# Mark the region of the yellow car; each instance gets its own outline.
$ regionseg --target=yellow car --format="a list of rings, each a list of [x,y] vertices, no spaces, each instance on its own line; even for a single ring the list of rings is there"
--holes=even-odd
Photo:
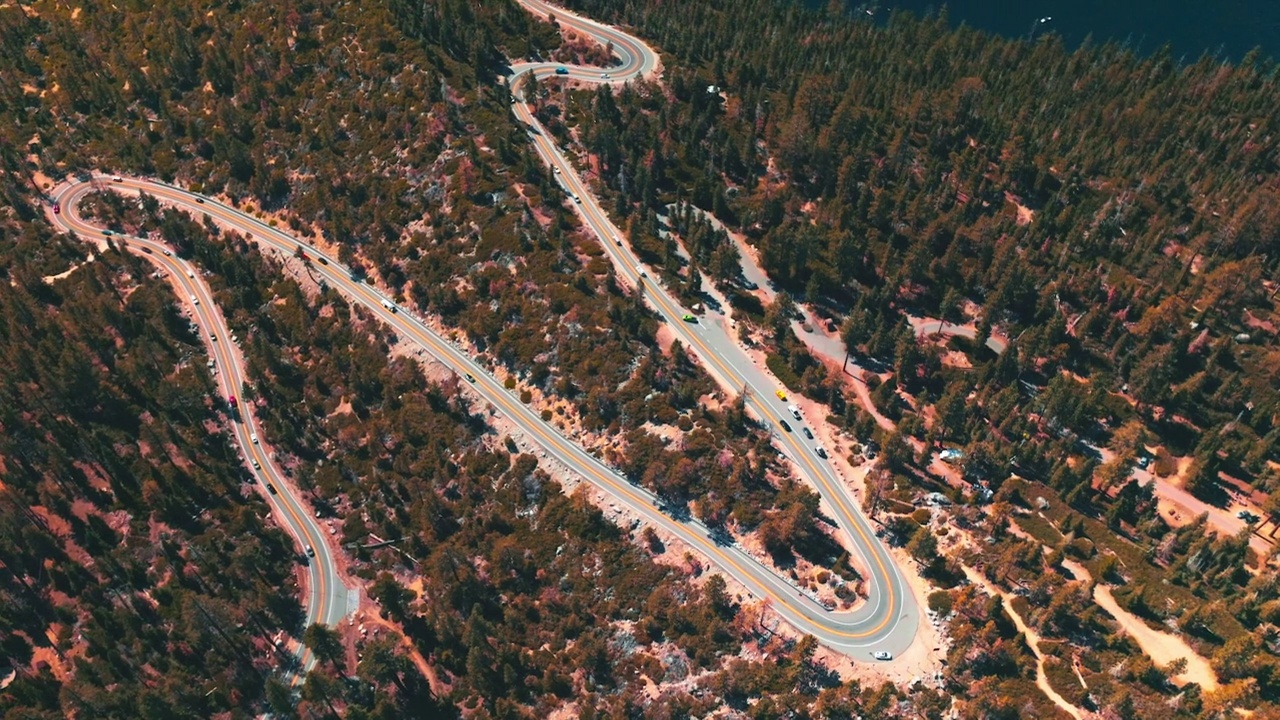
[[[784,401],[787,399],[787,395],[781,390],[775,390],[775,394],[780,400]]]

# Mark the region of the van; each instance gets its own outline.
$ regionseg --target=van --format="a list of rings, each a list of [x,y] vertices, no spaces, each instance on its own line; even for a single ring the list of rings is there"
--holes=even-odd
[[[801,413],[799,409],[796,405],[792,404],[787,407],[788,410],[792,415],[795,419],[800,420],[802,419]]]

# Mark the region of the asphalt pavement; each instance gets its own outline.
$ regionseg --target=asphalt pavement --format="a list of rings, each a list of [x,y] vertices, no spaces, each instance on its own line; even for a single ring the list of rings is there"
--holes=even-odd
[[[242,392],[245,385],[244,358],[228,326],[198,268],[173,254],[172,249],[160,242],[106,231],[81,219],[78,213],[78,200],[88,193],[107,188],[127,194],[135,194],[139,189],[148,188],[145,181],[112,182],[106,175],[89,182],[69,182],[61,184],[51,193],[62,211],[49,214],[56,226],[102,245],[109,241],[139,255],[164,272],[178,291],[180,301],[195,324],[214,364],[212,372],[220,394],[215,402],[226,405],[230,397],[236,398],[236,407],[231,410],[233,435],[247,469],[256,478],[261,493],[283,525],[298,542],[298,559],[307,563],[308,589],[306,623],[337,624],[348,612],[348,593],[323,533],[312,514],[267,449],[269,443]],[[297,649],[304,670],[311,669],[316,660],[299,642]],[[305,550],[309,546],[315,550],[315,558],[307,557]],[[267,491],[268,483],[276,489],[277,493]]]
[[[716,323],[689,323],[681,320],[687,312],[631,250],[622,231],[612,223],[592,193],[534,115],[531,106],[522,101],[512,105],[518,119],[533,128],[529,136],[542,160],[552,167],[585,224],[597,235],[620,277],[633,287],[642,287],[647,302],[660,313],[683,344],[693,350],[707,370],[732,392],[745,392],[748,409],[772,428],[776,444],[832,508],[837,522],[870,572],[868,601],[856,611],[857,620],[832,620],[840,613],[829,613],[812,603],[802,603],[798,609],[807,621],[798,624],[829,646],[842,649],[870,647],[900,652],[913,642],[920,616],[916,599],[883,545],[879,542],[848,487],[812,444],[802,441],[798,427],[785,431],[780,421],[797,424],[776,392],[785,390],[771,374],[754,363],[733,337],[732,328]],[[611,43],[623,66],[608,69],[609,79],[599,77],[607,70],[569,66],[559,63],[529,62],[513,65],[509,81],[518,99],[523,100],[521,76],[531,72],[538,77],[563,77],[583,83],[621,83],[651,74],[660,64],[653,50],[637,39],[601,25],[536,0],[521,0],[521,4],[536,14],[554,13],[557,21],[601,43]],[[564,67],[568,74],[556,73]]]
[[[830,647],[865,663],[874,651],[903,652],[915,639],[920,613],[914,596],[840,477],[799,433],[781,429],[783,417],[799,426],[775,392],[782,388],[770,374],[755,365],[723,325],[682,322],[686,310],[645,270],[577,173],[547,136],[524,102],[512,106],[517,117],[539,131],[529,135],[543,161],[560,169],[558,175],[588,227],[598,235],[623,281],[642,288],[646,299],[667,321],[675,334],[725,387],[745,393],[749,410],[772,428],[775,444],[824,498],[851,547],[870,571],[868,600],[848,611],[830,611],[786,578],[780,576],[735,545],[717,543],[700,521],[675,519],[662,512],[657,499],[563,435],[501,385],[485,365],[427,327],[424,322],[367,283],[352,279],[349,269],[314,248],[306,247],[315,274],[461,376],[476,378],[469,386],[521,429],[526,439],[541,448],[540,455],[577,473],[626,506],[646,522],[671,532],[710,560],[788,622]],[[210,219],[221,227],[249,234],[265,249],[291,256],[304,241],[219,201],[160,182],[143,178],[97,176],[88,183],[69,179],[51,193],[63,209],[60,215],[49,214],[57,226],[91,240],[102,241],[103,230],[76,217],[76,200],[103,186],[128,195],[144,191],[163,203]],[[266,496],[300,544],[314,547],[317,554],[311,563],[308,619],[334,625],[347,613],[347,593],[320,529],[260,443],[266,442],[243,401],[234,434],[244,453],[262,467],[260,478],[271,481],[282,492]],[[193,295],[201,302],[191,305],[217,364],[222,391],[239,397],[243,382],[243,360],[207,288],[188,264],[164,253],[164,245],[142,238],[115,238],[131,249],[151,249],[148,259],[169,271],[186,299]],[[579,81],[621,83],[653,72],[659,65],[656,54],[640,41],[618,31],[535,0],[519,0],[534,13],[554,12],[558,22],[613,46],[624,65],[606,70],[542,63],[514,63],[508,82],[519,91],[520,74],[556,75],[556,68],[567,67],[568,77]],[[315,661],[303,653],[308,666]]]

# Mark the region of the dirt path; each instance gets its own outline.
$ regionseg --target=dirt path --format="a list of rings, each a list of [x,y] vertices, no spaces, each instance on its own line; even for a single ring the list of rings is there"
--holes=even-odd
[[[1181,637],[1153,629],[1140,619],[1120,606],[1112,594],[1110,586],[1095,583],[1093,594],[1094,601],[1115,619],[1125,633],[1131,636],[1147,656],[1158,665],[1167,666],[1182,657],[1188,662],[1186,671],[1173,677],[1174,682],[1181,685],[1195,681],[1205,691],[1211,691],[1220,687],[1216,675],[1207,659],[1196,653]],[[1064,558],[1062,565],[1080,580],[1092,582],[1092,575],[1081,563]]]
[[[1220,684],[1208,660],[1198,654],[1181,638],[1171,634],[1158,631],[1150,627],[1140,619],[1120,607],[1112,595],[1110,587],[1099,584],[1094,587],[1094,601],[1114,617],[1121,627],[1157,665],[1167,666],[1179,658],[1184,658],[1187,663],[1187,669],[1172,679],[1180,685],[1195,681],[1205,691],[1217,690]]]
[[[1003,606],[1014,622],[1017,629],[1024,634],[1027,643],[1037,659],[1036,676],[1036,686],[1060,708],[1078,720],[1083,720],[1093,715],[1073,705],[1055,691],[1049,683],[1044,668],[1044,656],[1039,647],[1039,636],[1035,631],[1028,627],[1021,616],[1013,607],[1011,594],[1001,591],[992,585],[977,571],[967,566],[963,566],[964,572],[970,581],[983,587],[987,593],[1001,598]]]

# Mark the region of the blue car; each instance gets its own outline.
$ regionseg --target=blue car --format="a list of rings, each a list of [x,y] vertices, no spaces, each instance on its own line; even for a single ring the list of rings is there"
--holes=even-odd
[[[555,70],[555,74],[561,75],[565,75],[569,74],[569,70],[564,67],[560,67]]]

